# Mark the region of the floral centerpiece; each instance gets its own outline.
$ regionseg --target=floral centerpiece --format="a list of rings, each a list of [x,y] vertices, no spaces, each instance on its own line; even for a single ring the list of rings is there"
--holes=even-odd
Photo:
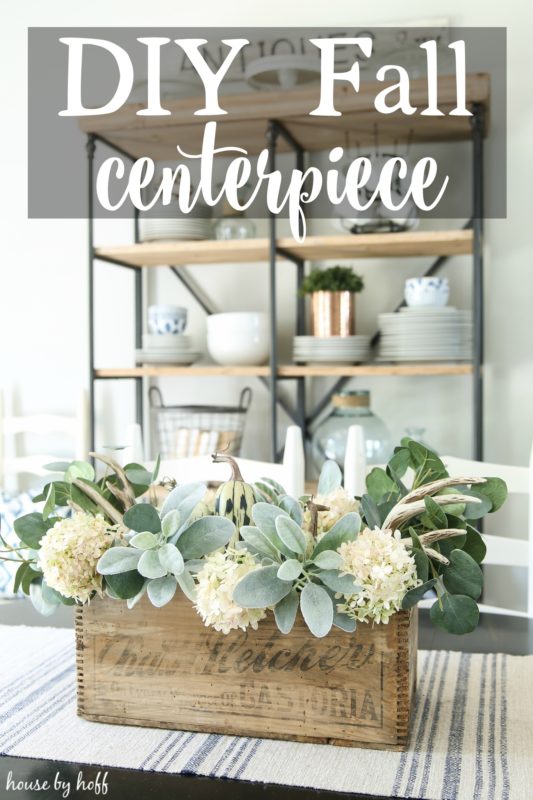
[[[3,558],[19,561],[14,590],[23,589],[41,613],[50,614],[60,604],[86,604],[94,597],[106,595],[132,608],[145,595],[156,608],[167,604],[179,590],[188,597],[205,624],[224,634],[236,629],[254,629],[272,614],[281,633],[290,633],[299,610],[312,636],[325,637],[334,625],[350,633],[359,624],[386,624],[399,610],[408,609],[432,592],[435,598],[429,615],[434,624],[458,635],[474,630],[480,617],[477,602],[484,582],[480,565],[487,551],[474,521],[500,508],[506,497],[506,486],[499,478],[450,477],[440,457],[417,442],[405,438],[385,469],[374,468],[367,477],[367,493],[360,498],[351,497],[343,488],[341,471],[334,461],[325,462],[315,496],[289,497],[278,483],[267,478],[253,485],[246,483],[232,457],[215,453],[214,460],[227,462],[232,471],[231,479],[220,486],[215,495],[201,482],[174,487],[170,481],[157,482],[157,474],[135,463],[122,468],[107,456],[96,456],[106,469],[98,479],[91,464],[77,461],[50,467],[64,470],[63,478],[49,483],[35,501],[43,504],[42,510],[20,517],[14,525],[21,544],[13,548],[4,543]]]

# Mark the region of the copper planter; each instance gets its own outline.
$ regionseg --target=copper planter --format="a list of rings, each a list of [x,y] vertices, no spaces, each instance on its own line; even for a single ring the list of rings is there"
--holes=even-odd
[[[355,294],[347,291],[330,292],[326,291],[319,291],[311,293],[311,334],[318,337],[349,336],[354,335],[355,327]]]

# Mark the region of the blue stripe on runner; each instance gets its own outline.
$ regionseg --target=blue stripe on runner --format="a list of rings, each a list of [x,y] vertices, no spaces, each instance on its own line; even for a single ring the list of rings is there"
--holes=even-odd
[[[147,765],[152,758],[158,753],[161,748],[169,739],[174,737],[175,735],[174,731],[169,731],[162,739],[157,745],[145,758],[141,763],[138,768],[138,769],[142,770],[147,769]]]
[[[239,741],[239,737],[234,737],[230,744],[225,750],[209,774],[211,776],[216,776],[223,763],[224,763],[231,754],[237,745]]]
[[[474,797],[480,797],[482,792],[484,775],[483,768],[484,725],[485,721],[486,685],[487,663],[488,657],[484,653],[482,660],[480,684],[479,707],[477,722],[476,747],[476,772],[474,792]]]
[[[56,693],[51,696],[49,695],[42,699],[39,703],[34,705],[29,711],[25,709],[23,714],[15,718],[10,726],[3,729],[0,733],[0,748],[6,745],[11,745],[11,737],[16,735],[27,728],[38,717],[47,712],[48,708],[52,707],[68,694],[75,699],[75,687],[69,685],[62,684]]]
[[[150,767],[150,770],[155,770],[168,755],[168,754],[172,752],[175,746],[179,745],[179,743],[185,735],[183,732],[173,732],[169,741],[166,748],[161,752],[159,756]]]
[[[249,763],[256,754],[261,745],[263,744],[264,740],[256,739],[251,749],[243,760],[236,773],[234,777],[236,778],[240,778],[244,772]]]
[[[435,665],[435,655],[434,651],[430,652],[428,651],[425,655],[421,670],[422,676],[418,683],[416,690],[413,713],[413,734],[416,725],[419,720],[419,716],[420,702],[424,692],[425,686],[425,682],[430,671],[432,675]],[[392,795],[395,796],[399,794],[401,784],[406,765],[410,755],[409,751],[402,751],[393,786],[391,790]],[[429,668],[429,661],[433,655],[433,662]],[[422,724],[422,719],[419,723]]]
[[[238,763],[242,756],[246,750],[254,740],[247,738],[240,738],[241,745],[236,753],[231,760],[229,765],[223,774],[223,777],[232,777],[231,772]]]
[[[170,756],[165,763],[161,764],[161,771],[167,771],[169,768],[188,745],[192,741],[198,737],[198,733],[191,733],[186,736],[184,740],[180,742],[176,750],[172,752]]]
[[[507,738],[507,654],[501,654],[501,704],[500,727],[500,746],[502,777],[502,800],[508,800],[510,792],[510,779],[508,761]]]
[[[459,667],[454,695],[447,754],[444,767],[444,776],[442,788],[442,796],[448,798],[454,798],[459,797],[459,788],[461,780],[462,760],[462,750],[464,735],[464,722],[471,662],[471,653],[461,653]]]
[[[433,747],[439,721],[439,714],[450,657],[449,650],[445,655],[443,668],[441,673],[433,715],[432,721],[426,745],[426,759],[425,757],[422,773],[422,778],[419,796],[423,797],[428,783],[432,758],[433,752]]]
[[[215,747],[221,736],[214,734],[209,734],[203,744],[194,755],[192,758],[188,760],[181,771],[184,772],[194,772],[198,767],[209,755]]]
[[[56,650],[51,656],[39,663],[27,672],[21,671],[14,680],[4,685],[0,690],[0,704],[6,698],[11,698],[15,691],[18,693],[43,675],[52,670],[67,657],[70,661],[72,657],[72,644],[58,652]]]
[[[55,704],[49,714],[40,716],[35,725],[31,728],[27,725],[25,726],[23,735],[11,743],[4,753],[7,754],[15,748],[19,744],[42,727],[50,720],[58,714],[69,705],[72,704],[75,698],[75,691],[66,696],[63,694],[65,701],[61,704]]]
[[[488,755],[489,777],[488,789],[490,798],[495,797],[496,773],[496,768],[495,749],[496,745],[495,738],[496,716],[496,678],[497,658],[496,654],[492,654],[491,661],[491,702],[489,708]]]
[[[426,694],[421,714],[421,720],[416,742],[413,748],[412,758],[405,791],[405,795],[411,795],[417,778],[419,765],[422,755],[422,747],[426,737],[426,729],[430,722],[430,713],[432,706],[436,681],[440,668],[441,684],[442,685],[448,662],[449,653],[437,652],[429,683],[429,690]],[[433,707],[433,713],[432,718],[434,723],[435,717],[435,710]]]
[[[72,664],[47,682],[24,697],[18,700],[18,702],[0,715],[0,723],[7,721],[11,716],[19,711],[23,710],[31,703],[42,696],[46,692],[50,690],[53,686],[62,680],[67,676],[74,673],[74,665]]]

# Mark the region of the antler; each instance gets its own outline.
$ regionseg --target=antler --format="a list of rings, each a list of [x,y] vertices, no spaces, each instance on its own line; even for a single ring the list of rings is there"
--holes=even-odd
[[[446,488],[454,486],[479,485],[485,483],[487,479],[482,477],[449,477],[437,480],[421,486],[410,492],[398,501],[398,505],[402,505],[422,499],[427,496],[431,496]]]
[[[382,527],[394,531],[410,519],[425,511],[425,505],[423,500],[416,500],[405,504],[400,501],[392,508],[384,522]],[[439,506],[450,505],[460,503],[482,503],[481,499],[472,496],[468,496],[460,494],[449,494],[432,497]]]

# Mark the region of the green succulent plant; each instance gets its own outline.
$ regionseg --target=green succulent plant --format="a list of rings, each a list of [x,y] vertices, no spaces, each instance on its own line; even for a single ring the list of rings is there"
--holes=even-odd
[[[306,276],[300,288],[300,294],[305,295],[320,291],[337,292],[349,291],[347,292],[357,293],[362,291],[364,287],[364,282],[362,277],[357,274],[350,268],[338,265],[325,269],[314,269]]]

